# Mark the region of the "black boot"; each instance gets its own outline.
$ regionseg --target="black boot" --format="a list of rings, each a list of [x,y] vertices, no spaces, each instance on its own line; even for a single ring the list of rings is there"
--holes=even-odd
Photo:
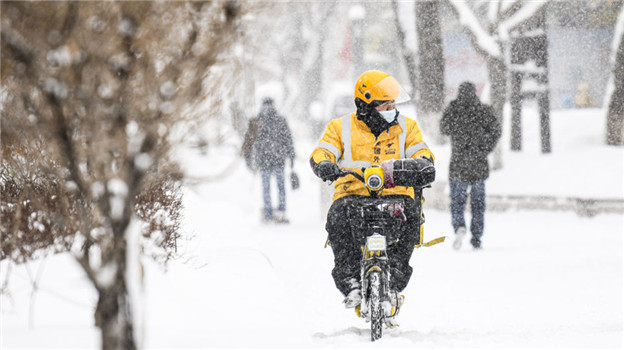
[[[481,249],[481,242],[480,237],[475,237],[473,236],[470,241],[474,249],[477,250]]]

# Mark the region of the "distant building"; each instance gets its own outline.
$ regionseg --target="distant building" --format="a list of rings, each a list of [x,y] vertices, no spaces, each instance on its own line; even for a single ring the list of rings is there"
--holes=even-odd
[[[548,65],[549,71],[550,105],[552,109],[587,107],[602,107],[606,86],[611,70],[609,59],[615,24],[622,0],[581,0],[577,1],[552,1],[547,8]],[[459,26],[451,25],[443,28],[444,51],[446,62],[445,81],[447,102],[456,96],[456,88],[462,81],[471,80],[476,84],[479,96],[483,99],[482,90],[487,88],[488,78],[485,60],[474,50],[469,38]]]
[[[622,1],[592,0],[587,1],[553,2],[549,5],[547,16],[549,48],[549,75],[551,108],[602,107],[605,92],[611,69],[609,60],[614,31],[615,23]]]

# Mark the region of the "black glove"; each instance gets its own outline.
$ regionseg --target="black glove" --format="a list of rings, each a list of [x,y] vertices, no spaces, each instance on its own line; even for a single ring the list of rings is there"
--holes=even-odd
[[[435,168],[432,162],[426,158],[417,158],[413,159],[395,160],[393,164],[392,177],[393,183],[398,186],[405,186],[421,188],[431,184],[435,179]]]
[[[321,161],[316,167],[316,175],[324,181],[333,181],[338,178],[338,176],[341,172],[337,164],[330,161]]]

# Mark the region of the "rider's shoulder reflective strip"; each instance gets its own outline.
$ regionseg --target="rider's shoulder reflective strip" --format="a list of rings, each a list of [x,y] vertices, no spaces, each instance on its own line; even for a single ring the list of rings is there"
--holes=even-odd
[[[372,163],[368,161],[354,161],[340,160],[338,163],[340,167],[347,168],[365,168],[369,167],[373,164]]]
[[[397,121],[402,130],[402,131],[399,135],[400,158],[401,159],[407,158],[405,156],[405,147],[407,130],[406,123],[406,117],[400,114],[397,118]]]
[[[342,154],[338,148],[331,144],[327,142],[319,142],[317,146],[319,148],[321,148],[326,150],[330,152],[335,156],[337,160],[340,159],[340,158]]]
[[[406,153],[406,158],[410,158],[412,156],[420,150],[425,148],[429,148],[427,144],[424,142],[420,142],[407,148]]]
[[[342,140],[344,149],[343,158],[344,161],[352,161],[351,138],[351,116],[347,115],[342,117]]]

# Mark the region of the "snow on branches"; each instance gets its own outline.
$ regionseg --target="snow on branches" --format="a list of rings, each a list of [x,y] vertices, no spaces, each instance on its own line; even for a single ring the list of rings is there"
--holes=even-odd
[[[2,87],[0,94],[2,113],[2,158],[0,167],[2,248],[0,258],[21,262],[50,252],[71,250],[100,295],[95,319],[102,330],[102,348],[135,348],[130,321],[127,272],[140,264],[140,251],[163,262],[172,256],[178,234],[181,209],[180,173],[171,156],[171,149],[184,135],[184,126],[193,123],[193,109],[204,102],[208,92],[216,93],[223,81],[214,75],[212,68],[219,65],[235,40],[238,20],[243,13],[242,7],[234,1],[197,2],[2,2]]]

